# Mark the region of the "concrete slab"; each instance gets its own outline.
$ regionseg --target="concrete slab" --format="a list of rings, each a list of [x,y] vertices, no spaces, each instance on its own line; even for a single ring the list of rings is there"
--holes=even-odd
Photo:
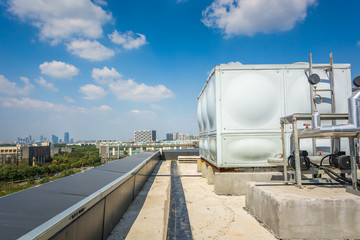
[[[128,239],[164,239],[166,232],[168,218],[169,202],[170,178],[170,165],[171,161],[163,161],[154,171],[154,176],[150,176],[148,180],[135,199],[112,232],[108,237],[107,240]]]
[[[201,169],[202,161],[203,160],[199,159],[197,161],[197,172],[201,172]]]
[[[283,174],[279,172],[247,172],[225,173],[215,172],[214,183],[214,189],[217,194],[236,195],[245,195],[246,191],[246,182],[265,180],[283,180]]]
[[[247,184],[246,195],[246,207],[253,216],[263,223],[280,239],[360,239],[360,197],[345,192],[345,187],[313,186],[306,186],[303,190],[291,185],[283,185],[275,184],[251,182]]]
[[[214,169],[210,166],[208,166],[208,170],[207,175],[208,184],[213,185],[214,185],[215,177]]]
[[[193,235],[193,239],[199,240],[204,239],[233,240],[239,239],[248,240],[260,239],[273,240],[277,240],[274,236],[260,224],[248,213],[243,209],[245,205],[245,196],[231,196],[217,195],[213,190],[213,186],[208,184],[206,179],[199,177],[194,177],[197,173],[196,165],[184,164],[179,164],[179,169],[180,173],[183,177],[181,178],[186,200],[187,207]]]
[[[245,210],[245,196],[222,196],[214,194],[213,187],[207,183],[207,179],[201,177],[201,173],[197,172],[196,164],[183,163],[179,163],[179,170],[186,200],[193,238],[197,240],[204,239],[233,240],[239,239],[250,240],[257,239],[276,240],[276,238]],[[148,181],[108,238],[108,240],[123,239],[131,240],[146,239],[166,239],[166,233],[169,211],[170,163],[170,161],[164,161],[158,170],[155,169],[156,177],[149,177]]]
[[[203,178],[207,178],[207,174],[208,170],[207,165],[204,163],[202,163],[201,166],[201,170],[202,176]]]

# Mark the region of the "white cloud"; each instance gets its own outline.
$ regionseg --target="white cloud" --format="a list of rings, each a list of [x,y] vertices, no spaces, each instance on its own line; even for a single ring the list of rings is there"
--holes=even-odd
[[[74,101],[71,97],[67,96],[64,96],[64,100],[67,102],[71,103],[75,103],[75,99]]]
[[[50,76],[56,78],[70,78],[74,76],[78,75],[79,71],[75,66],[60,61],[56,61],[54,60],[51,62],[45,62],[39,65],[42,74]]]
[[[105,90],[102,87],[91,84],[86,84],[88,85],[81,86],[79,91],[85,95],[83,98],[87,100],[94,100],[102,98],[107,94]]]
[[[40,39],[49,39],[55,44],[64,39],[69,39],[73,37],[80,37],[97,38],[101,37],[103,33],[102,29],[102,25],[112,20],[111,13],[107,13],[99,6],[88,0],[63,0],[59,1],[55,0],[48,1],[40,0],[9,0],[8,3],[9,7],[8,11],[23,20],[40,29]],[[97,4],[106,3],[106,2],[102,0],[97,0]]]
[[[18,98],[1,98],[0,96],[0,103],[2,107],[20,108],[25,109],[29,109],[39,111],[65,112],[78,113],[92,113],[100,111],[105,112],[113,111],[111,107],[106,105],[102,105],[98,107],[87,108],[76,106],[69,106],[62,104],[56,104],[51,102],[39,100],[38,99],[26,98],[16,99]]]
[[[40,109],[44,110],[51,109],[55,109],[55,104],[48,102],[34,99],[28,98],[17,99],[15,98],[1,98],[2,106],[6,107],[10,107],[29,108]],[[63,107],[59,108],[60,109],[64,108]]]
[[[16,108],[29,109],[39,111],[46,111],[74,113],[88,113],[89,109],[82,107],[76,107],[78,106],[70,107],[63,104],[55,104],[51,102],[39,100],[38,99],[26,98],[17,99],[15,98],[0,98],[0,100],[1,106],[6,107]]]
[[[112,108],[110,106],[106,105],[102,105],[98,107],[93,108],[98,111],[102,111],[107,112],[108,111],[112,111]]]
[[[153,117],[156,116],[156,113],[153,112],[148,110],[140,110],[134,109],[136,110],[132,110],[128,112],[128,115],[131,116],[139,116],[143,117],[145,116],[149,116]]]
[[[24,83],[24,87],[19,87],[16,82],[12,82],[7,79],[2,75],[0,75],[0,92],[5,93],[9,95],[26,95],[30,93],[34,88],[34,87],[30,82],[28,78],[24,77],[20,77],[20,80]]]
[[[67,44],[67,50],[73,54],[86,59],[93,61],[99,61],[110,58],[111,57],[115,55],[114,51],[108,48],[107,48],[97,41],[96,40],[92,41],[88,40],[75,40]]]
[[[101,84],[105,84],[110,83],[115,80],[121,78],[121,74],[117,72],[118,71],[114,68],[109,69],[106,66],[102,68],[104,69],[94,68],[93,69],[92,73],[92,77],[97,83]]]
[[[123,80],[119,80],[115,82],[109,83],[109,87],[113,94],[115,94],[119,100],[129,100],[145,102],[151,102],[174,97],[175,95],[174,93],[163,85],[151,86],[145,85],[147,84],[141,83],[142,84],[137,83],[131,79],[125,81]]]
[[[147,43],[145,35],[137,33],[135,33],[131,31],[129,31],[125,33],[119,33],[119,32],[115,30],[113,33],[108,35],[111,41],[117,44],[121,45],[126,49],[137,49],[141,47],[143,45]]]
[[[37,80],[36,78],[36,82],[40,85],[48,90],[55,92],[59,91],[58,90],[58,88],[57,88],[51,83],[47,82],[44,78],[40,76]]]
[[[266,33],[281,31],[286,31],[292,29],[297,22],[302,21],[306,18],[308,7],[316,4],[316,0],[213,0],[215,1],[202,12],[203,17],[202,22],[208,27],[221,29],[225,33],[227,37],[234,35],[246,35],[251,36],[259,32]]]

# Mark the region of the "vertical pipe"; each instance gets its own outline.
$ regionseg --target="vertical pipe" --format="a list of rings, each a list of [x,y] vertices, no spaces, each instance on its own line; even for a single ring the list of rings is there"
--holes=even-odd
[[[299,188],[302,188],[301,172],[300,165],[299,145],[299,142],[297,128],[297,119],[293,119],[293,124],[292,122],[293,130],[293,135],[294,149],[295,161],[296,183]]]
[[[334,78],[333,59],[333,53],[330,53],[330,77],[331,99],[331,103],[332,113],[334,114],[336,111],[335,101],[334,82]],[[331,147],[332,153],[337,153],[339,150],[340,152],[340,140],[339,138],[331,137]],[[332,125],[336,125],[336,120],[332,120]]]
[[[315,113],[314,112],[316,108],[314,100],[313,101],[314,95],[314,87],[311,83],[310,85],[310,90],[311,106],[311,113]],[[309,53],[309,77],[312,73],[313,75],[312,64],[312,53]],[[312,138],[312,146],[313,154],[315,157],[316,153],[316,139],[314,138]]]
[[[312,113],[312,128],[320,128],[321,126],[321,121],[319,112],[316,111]]]
[[[286,157],[287,159],[286,147],[285,143],[286,143],[285,135],[284,122],[281,122],[281,126],[282,142],[283,158],[283,166],[284,180],[285,182],[288,181],[287,174],[287,166]]]
[[[311,92],[310,90],[311,104],[311,112],[313,113],[315,110],[315,104],[313,100],[314,94],[313,95],[314,91],[314,88],[312,84],[310,84],[310,88]],[[312,53],[309,53],[309,76],[313,74],[312,65]]]
[[[357,172],[356,157],[355,146],[355,142],[354,144],[355,138],[353,137],[349,137],[350,155],[351,168],[351,172],[352,186],[354,190],[358,190],[357,187]]]
[[[334,113],[336,112],[335,101],[334,84],[334,78],[333,61],[333,55],[334,54],[330,53],[330,77],[331,91],[332,107],[332,113]],[[337,124],[336,123],[336,120],[332,120],[333,125]]]

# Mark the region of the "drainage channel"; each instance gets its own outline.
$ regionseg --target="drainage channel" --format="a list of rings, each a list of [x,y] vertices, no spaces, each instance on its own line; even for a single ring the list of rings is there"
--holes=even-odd
[[[171,181],[170,202],[169,217],[168,221],[167,234],[167,240],[184,239],[193,240],[192,235],[188,213],[186,204],[185,197],[178,169],[177,162],[172,160],[171,165]]]

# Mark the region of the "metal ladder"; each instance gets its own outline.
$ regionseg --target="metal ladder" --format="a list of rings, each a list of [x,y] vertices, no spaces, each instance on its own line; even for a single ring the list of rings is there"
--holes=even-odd
[[[312,113],[316,111],[317,111],[316,101],[315,99],[317,95],[316,92],[330,92],[331,94],[331,114],[335,113],[336,112],[335,103],[334,80],[333,61],[333,55],[334,54],[330,53],[330,64],[328,68],[325,68],[325,72],[329,72],[330,76],[330,88],[328,89],[317,89],[312,84],[310,88],[311,107],[311,111]],[[340,150],[340,140],[338,139],[334,139],[332,136],[331,141],[331,150],[332,152],[336,152]],[[312,57],[312,53],[309,53],[309,77],[312,73],[313,75]],[[317,152],[316,143],[316,139],[314,138],[313,137],[312,142],[313,153],[314,157]],[[336,125],[336,120],[332,120],[332,125]]]

